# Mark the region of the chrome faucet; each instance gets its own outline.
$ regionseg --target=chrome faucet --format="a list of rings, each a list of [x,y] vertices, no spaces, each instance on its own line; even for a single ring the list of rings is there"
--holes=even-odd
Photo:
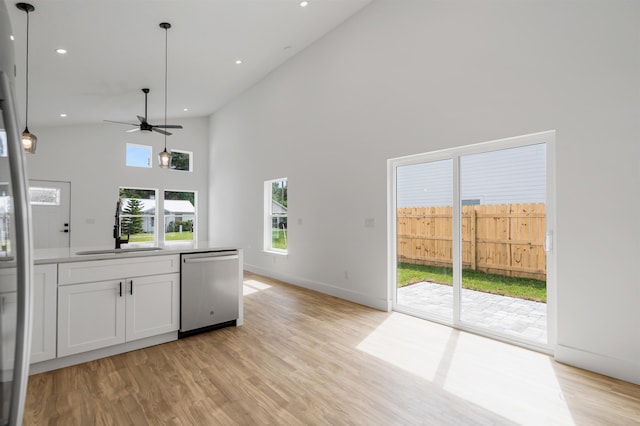
[[[122,243],[128,244],[130,235],[128,234],[126,239],[121,238],[120,215],[120,208],[121,202],[119,199],[116,204],[115,223],[113,231],[113,236],[115,240],[115,249],[120,249]]]

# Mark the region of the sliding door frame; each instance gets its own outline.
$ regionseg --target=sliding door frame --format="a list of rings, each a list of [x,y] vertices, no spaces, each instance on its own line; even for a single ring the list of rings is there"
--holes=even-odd
[[[549,354],[553,354],[557,341],[557,299],[556,246],[555,239],[556,231],[555,196],[556,175],[555,170],[555,142],[556,132],[552,130],[538,133],[513,137],[443,150],[390,159],[387,162],[388,250],[388,309],[413,315],[460,329]],[[537,342],[515,336],[499,333],[461,321],[460,316],[462,281],[461,203],[460,166],[460,158],[464,156],[532,145],[546,144],[546,261],[547,271],[546,283],[547,291],[547,343]],[[404,309],[397,304],[397,168],[403,166],[452,159],[453,173],[452,239],[453,275],[453,317],[448,322],[441,317]]]

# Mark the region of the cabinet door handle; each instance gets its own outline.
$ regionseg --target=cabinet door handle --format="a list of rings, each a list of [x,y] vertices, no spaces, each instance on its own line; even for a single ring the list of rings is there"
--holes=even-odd
[[[122,297],[122,281],[120,281],[119,284],[119,296]]]
[[[130,283],[131,287],[130,288],[130,295],[133,295],[133,280],[131,280]]]

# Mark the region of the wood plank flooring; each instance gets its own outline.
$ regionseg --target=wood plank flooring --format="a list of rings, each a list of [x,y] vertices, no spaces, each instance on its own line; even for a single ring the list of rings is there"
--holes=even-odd
[[[640,387],[553,362],[547,356],[400,314],[383,312],[248,273],[245,277],[245,324],[30,377],[24,425],[264,425],[499,425],[506,424],[565,425],[640,425]]]

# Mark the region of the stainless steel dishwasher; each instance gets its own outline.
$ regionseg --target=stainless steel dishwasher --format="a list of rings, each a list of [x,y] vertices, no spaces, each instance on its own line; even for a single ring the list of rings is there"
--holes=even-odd
[[[179,337],[184,337],[206,331],[230,325],[235,325],[239,315],[240,281],[240,275],[239,255],[236,250],[222,251],[187,254],[181,255],[181,316]]]

